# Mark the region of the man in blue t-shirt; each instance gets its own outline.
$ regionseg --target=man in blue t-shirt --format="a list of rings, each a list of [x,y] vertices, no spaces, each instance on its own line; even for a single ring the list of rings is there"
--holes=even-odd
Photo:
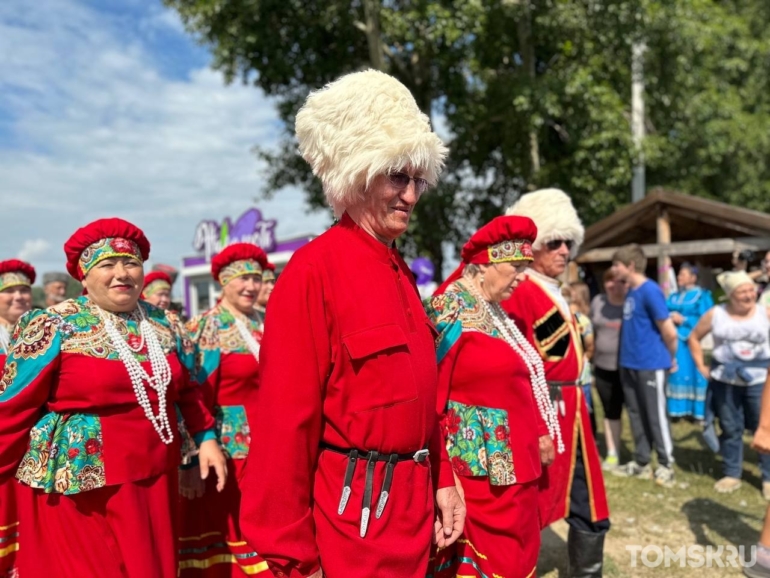
[[[645,478],[653,477],[651,463],[651,448],[654,444],[659,464],[654,473],[654,479],[657,484],[666,487],[672,487],[674,482],[673,457],[673,444],[666,409],[666,381],[669,370],[677,371],[674,366],[677,347],[677,335],[675,326],[670,318],[664,294],[658,285],[644,275],[647,260],[641,247],[635,243],[621,248],[614,253],[612,267],[618,279],[627,281],[629,288],[624,305],[619,350],[619,365],[621,381],[635,445],[635,459],[613,472],[625,476]]]

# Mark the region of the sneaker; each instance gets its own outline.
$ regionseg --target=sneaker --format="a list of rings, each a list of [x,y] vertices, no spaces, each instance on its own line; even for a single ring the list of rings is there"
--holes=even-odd
[[[714,489],[719,493],[731,493],[737,491],[741,487],[742,483],[740,479],[732,477],[726,476],[721,479],[714,484]]]
[[[606,457],[602,463],[602,471],[609,471],[613,470],[617,468],[619,464],[618,456],[611,455]]]
[[[612,474],[621,477],[629,477],[647,479],[652,479],[652,469],[649,463],[644,466],[640,465],[634,461],[631,461],[610,471]]]
[[[654,480],[657,485],[668,488],[674,487],[675,481],[675,473],[672,467],[660,466],[655,470],[654,476]]]
[[[744,575],[750,578],[770,578],[770,568],[762,565],[758,562],[757,562],[751,566],[745,566],[744,564],[743,571]]]

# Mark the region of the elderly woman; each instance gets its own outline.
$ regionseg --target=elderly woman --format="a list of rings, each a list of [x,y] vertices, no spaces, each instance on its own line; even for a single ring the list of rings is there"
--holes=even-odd
[[[6,359],[10,351],[10,338],[13,327],[22,315],[31,309],[32,304],[31,287],[36,277],[35,269],[29,264],[19,260],[14,259],[0,262],[0,376]],[[0,483],[0,577],[15,576],[16,554],[18,547],[18,518],[15,494],[15,485],[12,478]]]
[[[540,525],[537,504],[541,462],[549,464],[554,457],[553,438],[564,452],[557,419],[551,403],[540,356],[502,309],[499,303],[510,297],[521,275],[532,260],[531,245],[537,235],[534,223],[527,217],[498,217],[474,234],[462,250],[463,262],[427,305],[428,314],[438,330],[439,391],[438,402],[448,454],[463,491],[468,511],[463,539],[438,553],[434,576],[462,576],[522,578],[534,575],[540,544]]]
[[[171,292],[172,282],[170,277],[167,273],[160,271],[152,271],[145,276],[142,298],[149,303],[165,311],[168,310],[171,304]]]
[[[202,478],[214,467],[221,487],[225,487],[225,460],[213,437],[214,421],[204,407],[198,388],[193,388],[178,356],[179,342],[162,311],[138,300],[143,284],[143,263],[149,255],[150,244],[140,229],[121,219],[102,219],[78,230],[65,244],[68,272],[82,283],[86,295],[22,317],[16,327],[0,386],[0,482],[15,475],[23,485],[18,493],[21,534],[19,569],[21,576],[112,576],[128,578],[174,578],[177,574],[176,543],[177,466],[179,459],[178,435],[174,432],[173,403],[177,403],[198,443]]]
[[[463,527],[464,510],[443,445],[436,413],[437,372],[433,328],[423,310],[412,275],[393,243],[406,231],[412,210],[428,186],[436,182],[447,152],[406,88],[394,78],[374,70],[350,74],[310,95],[295,120],[300,152],[319,176],[339,223],[295,253],[272,294],[261,351],[261,380],[252,450],[245,472],[240,525],[249,544],[266,559],[275,576],[346,578],[360,576],[425,577],[432,534],[442,547],[457,538]],[[433,504],[442,510],[437,521]],[[434,474],[440,489],[434,492]]]
[[[242,491],[241,474],[251,441],[250,425],[255,423],[255,400],[259,384],[259,358],[261,335],[261,322],[254,309],[262,284],[262,275],[267,263],[265,252],[254,244],[238,243],[229,246],[213,258],[211,264],[212,276],[222,285],[222,298],[215,307],[190,321],[187,326],[196,348],[197,379],[202,385],[206,406],[217,419],[217,438],[227,457],[228,470],[233,473],[221,494],[216,492],[213,483],[209,482],[207,487],[192,488],[192,493],[183,492],[189,499],[182,503],[182,533],[180,541],[181,576],[244,576],[239,564],[250,575],[267,568],[243,542],[238,517]]]
[[[690,417],[701,422],[706,417],[706,397],[708,381],[697,369],[687,344],[690,334],[700,318],[714,305],[710,292],[698,286],[698,269],[686,261],[680,267],[677,277],[678,291],[668,296],[667,305],[673,322],[677,329],[678,338],[680,342],[676,356],[676,371],[671,373],[668,378],[667,399],[668,414],[672,417]]]
[[[765,308],[757,305],[755,283],[744,271],[722,273],[716,278],[728,298],[727,303],[714,306],[703,315],[689,336],[688,343],[695,365],[704,378],[709,379],[709,386],[712,390],[715,410],[722,430],[720,448],[723,458],[723,478],[716,482],[714,489],[721,493],[733,492],[741,486],[743,459],[743,430],[755,431],[758,427],[762,393],[770,362],[770,325]],[[763,496],[770,501],[770,455],[760,454],[759,461],[763,482]],[[705,365],[700,340],[710,332],[714,341],[711,369]]]

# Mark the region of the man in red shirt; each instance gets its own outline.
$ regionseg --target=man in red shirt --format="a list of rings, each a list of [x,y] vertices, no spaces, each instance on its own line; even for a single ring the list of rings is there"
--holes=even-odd
[[[309,96],[295,121],[300,152],[322,181],[327,199],[340,222],[296,253],[283,272],[271,298],[260,355],[261,381],[243,487],[241,527],[248,544],[264,557],[274,576],[348,578],[353,576],[423,578],[427,569],[431,537],[442,547],[454,542],[463,529],[465,508],[457,491],[436,418],[437,374],[433,328],[422,308],[412,275],[393,244],[406,230],[413,208],[427,187],[436,183],[447,152],[406,88],[392,77],[374,70],[347,75]]]
[[[541,355],[566,448],[545,471],[541,479],[539,501],[541,525],[545,527],[565,517],[570,527],[568,542],[570,573],[571,578],[601,577],[604,537],[609,528],[609,513],[598,452],[590,425],[590,420],[580,383],[580,377],[585,360],[578,326],[561,291],[561,283],[557,278],[565,271],[571,254],[583,240],[584,229],[569,197],[558,189],[545,189],[524,195],[505,214],[530,217],[539,231],[533,247],[534,261],[527,271],[526,278],[503,306]]]

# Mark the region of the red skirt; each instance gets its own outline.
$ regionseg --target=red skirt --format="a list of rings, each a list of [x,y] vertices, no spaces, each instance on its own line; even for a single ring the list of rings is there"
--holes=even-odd
[[[461,481],[465,495],[467,513],[464,532],[455,544],[439,552],[431,564],[434,578],[504,576],[508,578],[528,578],[535,575],[540,543],[540,525],[537,504],[538,480],[510,486],[491,486],[487,477],[462,477]]]
[[[177,538],[175,522],[178,492],[176,471],[138,482],[105,487],[70,496],[51,494],[22,485],[17,486],[20,527],[24,529],[18,556],[19,575],[38,578],[79,578],[85,576],[106,576],[117,578],[173,578],[177,577],[176,542]]]
[[[224,489],[221,493],[216,491],[216,476],[212,473],[206,481],[206,490],[203,497],[191,500],[181,497],[181,536],[179,540],[180,575],[183,578],[233,578],[260,574],[271,575],[266,562],[254,553],[242,538],[239,522],[239,515],[241,495],[240,483],[245,460],[227,460],[228,478]]]
[[[17,483],[15,479],[10,479],[0,484],[0,578],[9,578],[15,576],[16,559],[19,546],[18,537],[19,526],[15,495]]]

